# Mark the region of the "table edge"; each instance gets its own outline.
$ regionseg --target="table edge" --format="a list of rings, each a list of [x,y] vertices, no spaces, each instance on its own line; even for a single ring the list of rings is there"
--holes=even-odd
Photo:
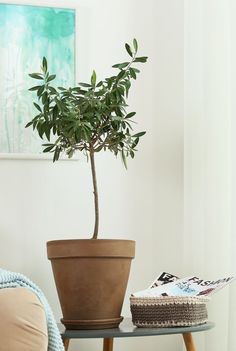
[[[87,339],[91,338],[95,339],[104,338],[115,338],[136,337],[153,336],[189,333],[194,333],[206,331],[211,329],[215,327],[215,323],[210,321],[205,324],[187,327],[150,328],[139,328],[125,332],[118,328],[112,329],[90,330],[60,330],[65,327],[59,324],[61,337],[65,339],[67,338],[72,339]]]

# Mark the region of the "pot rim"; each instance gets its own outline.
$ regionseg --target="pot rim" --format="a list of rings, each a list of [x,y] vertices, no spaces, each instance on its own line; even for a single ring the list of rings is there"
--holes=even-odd
[[[62,244],[67,242],[72,244],[74,241],[74,243],[83,242],[104,242],[102,243],[108,242],[106,243],[113,242],[126,242],[135,243],[135,240],[125,239],[103,239],[97,238],[99,239],[94,239],[90,238],[92,239],[63,239],[51,240],[47,241],[47,246],[56,245]]]
[[[71,239],[69,240],[56,240],[47,242],[47,254],[49,259],[74,258],[98,257],[123,258],[134,258],[135,254],[135,241],[131,240],[115,239]]]

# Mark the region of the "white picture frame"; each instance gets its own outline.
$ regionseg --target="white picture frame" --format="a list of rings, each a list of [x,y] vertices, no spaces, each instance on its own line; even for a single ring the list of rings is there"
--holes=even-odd
[[[0,6],[5,4],[6,5],[26,6],[43,8],[47,8],[62,9],[73,10],[74,14],[74,81],[76,80],[77,74],[77,66],[76,62],[77,50],[77,41],[76,39],[78,31],[78,23],[77,12],[76,1],[68,1],[64,2],[64,4],[58,1],[49,0],[49,1],[42,0],[40,1],[18,1],[12,2],[8,1],[0,2]],[[0,159],[17,159],[22,160],[26,159],[31,160],[52,160],[54,154],[45,154],[42,152],[37,153],[33,152],[18,152],[3,152],[2,153],[0,149]],[[61,156],[60,160],[77,160],[78,158],[69,159],[65,156]],[[42,143],[47,142],[42,140]],[[33,102],[33,95],[32,97],[32,104]]]

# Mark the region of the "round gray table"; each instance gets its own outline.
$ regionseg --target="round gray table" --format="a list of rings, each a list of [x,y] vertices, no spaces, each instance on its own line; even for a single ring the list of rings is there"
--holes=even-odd
[[[201,325],[189,327],[183,327],[161,328],[138,328],[133,325],[131,318],[125,318],[120,325],[119,328],[110,329],[88,330],[66,330],[63,325],[59,324],[59,328],[63,341],[66,351],[68,350],[69,346],[70,339],[99,338],[103,338],[103,351],[113,351],[113,338],[129,337],[154,336],[161,335],[178,334],[182,334],[184,340],[185,346],[187,351],[196,351],[191,333],[205,331],[213,328],[215,323],[209,322]]]

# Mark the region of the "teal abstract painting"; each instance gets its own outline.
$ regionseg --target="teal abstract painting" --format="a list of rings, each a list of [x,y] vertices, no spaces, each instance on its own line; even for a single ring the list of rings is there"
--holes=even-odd
[[[35,108],[32,103],[34,96],[27,90],[35,84],[35,81],[28,76],[29,73],[39,72],[43,56],[48,59],[50,73],[58,75],[54,85],[68,87],[74,85],[75,75],[75,10],[47,7],[20,5],[0,4],[0,153],[35,154],[40,153],[42,143],[35,134],[29,129],[25,129],[26,123],[31,120],[35,113]]]

